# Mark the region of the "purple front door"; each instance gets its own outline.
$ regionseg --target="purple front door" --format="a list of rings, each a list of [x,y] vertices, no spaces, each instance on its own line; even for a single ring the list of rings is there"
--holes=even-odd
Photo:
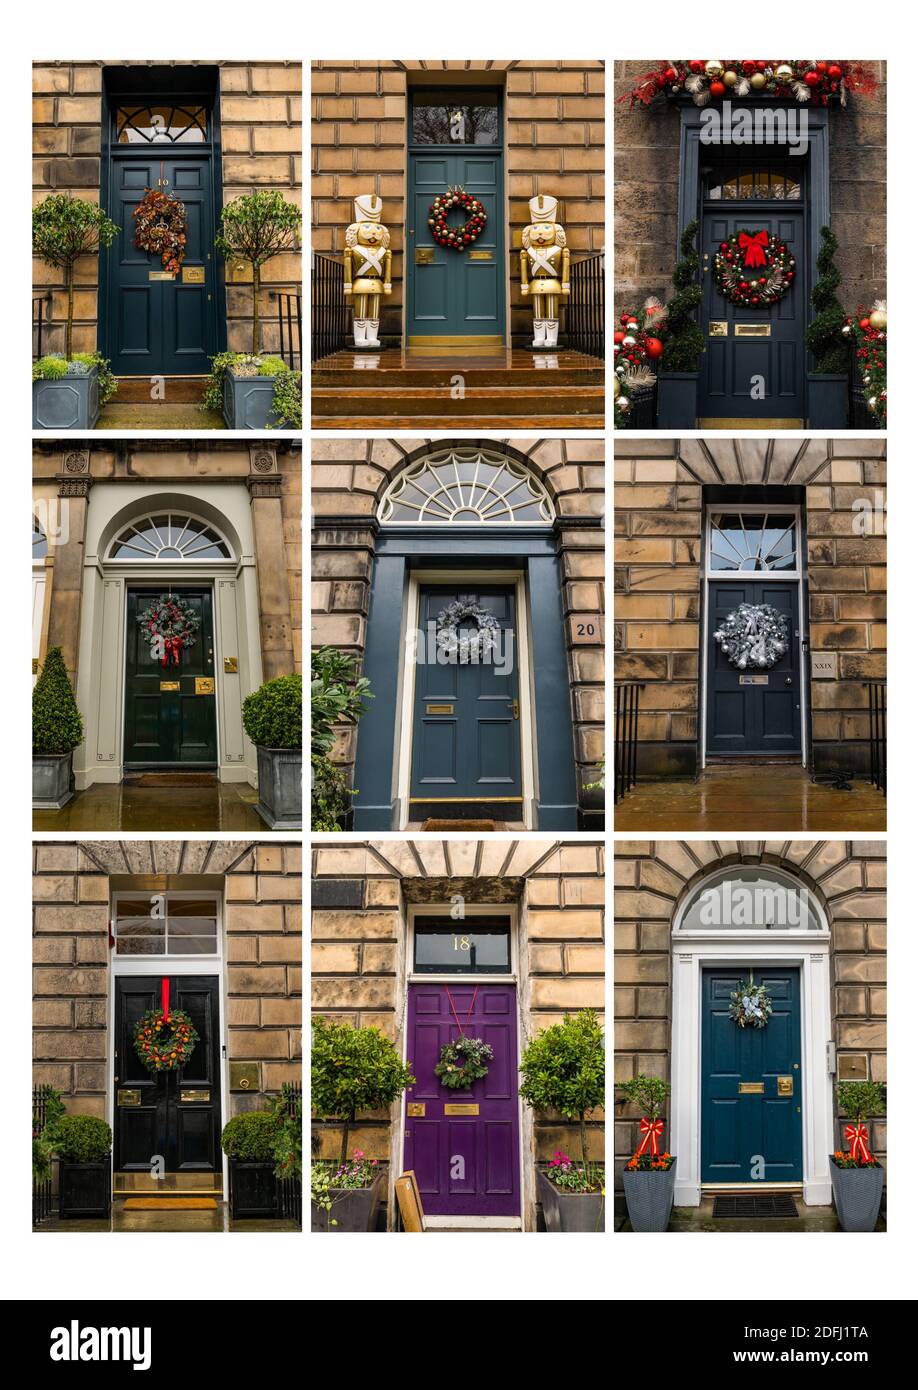
[[[488,983],[480,979],[453,983],[410,984],[408,999],[408,1058],[417,1081],[407,1092],[404,1167],[415,1171],[426,1216],[478,1216],[520,1216],[519,1100],[518,1095],[516,990],[514,985]],[[434,1072],[442,1047],[460,1036],[453,1007],[466,1036],[480,1038],[494,1049],[487,1076],[465,1091],[443,1088]],[[463,1107],[457,1114],[450,1107]]]

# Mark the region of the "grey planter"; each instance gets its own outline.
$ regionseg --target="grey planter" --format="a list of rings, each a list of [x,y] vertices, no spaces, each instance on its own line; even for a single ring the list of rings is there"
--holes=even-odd
[[[623,1182],[630,1223],[634,1232],[665,1232],[668,1227],[673,1204],[676,1166],[675,1162],[667,1171],[636,1171],[623,1173]]]
[[[386,1176],[385,1171],[381,1171],[370,1187],[361,1189],[332,1189],[330,1193],[332,1204],[330,1213],[311,1203],[311,1230],[315,1232],[352,1233],[357,1232],[366,1233],[376,1231],[378,1209],[381,1201],[383,1186]]]
[[[99,374],[97,366],[93,366],[86,374],[68,376],[53,380],[39,380],[32,383],[33,413],[32,428],[48,430],[79,429],[93,429],[99,417],[100,409]]]
[[[257,746],[257,758],[259,801],[255,809],[271,830],[298,830],[302,828],[302,751],[298,749],[273,749]]]
[[[698,372],[668,372],[660,371],[658,375],[657,419],[656,428],[694,428],[697,416]]]
[[[844,1231],[861,1232],[871,1232],[875,1230],[882,1197],[885,1173],[881,1166],[852,1169],[840,1169],[830,1156],[830,1174],[836,1210],[840,1225]]]
[[[272,410],[272,402],[276,376],[237,376],[231,367],[224,373],[223,398],[223,416],[228,429],[261,430],[278,425],[278,418]]]
[[[815,429],[847,428],[847,410],[848,378],[846,374],[824,374],[808,373],[808,427]]]
[[[537,1170],[538,1195],[542,1205],[547,1233],[564,1232],[604,1232],[604,1196],[600,1193],[570,1193],[559,1190],[548,1178],[542,1170]]]
[[[73,798],[72,752],[64,754],[54,755],[33,754],[32,801],[33,809],[61,809]]]

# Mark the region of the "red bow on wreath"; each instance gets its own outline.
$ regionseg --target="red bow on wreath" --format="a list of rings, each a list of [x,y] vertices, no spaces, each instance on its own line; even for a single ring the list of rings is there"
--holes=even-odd
[[[857,1125],[849,1124],[845,1128],[845,1140],[850,1143],[850,1157],[857,1162],[859,1158],[865,1163],[869,1163],[873,1160],[867,1146],[868,1129],[866,1125],[862,1124]]]
[[[640,1145],[636,1152],[636,1156],[643,1154],[650,1145],[652,1155],[657,1156],[659,1152],[658,1140],[662,1138],[664,1124],[662,1119],[652,1120],[644,1116],[639,1123],[639,1131],[644,1136]]]
[[[769,240],[769,233],[763,229],[753,236],[749,236],[746,232],[740,233],[738,240],[740,248],[746,252],[744,265],[751,268],[766,266],[766,262],[762,247],[767,247]]]
[[[164,667],[169,664],[170,656],[173,665],[179,665],[181,652],[184,644],[183,638],[175,636],[163,638],[163,655],[161,665]]]

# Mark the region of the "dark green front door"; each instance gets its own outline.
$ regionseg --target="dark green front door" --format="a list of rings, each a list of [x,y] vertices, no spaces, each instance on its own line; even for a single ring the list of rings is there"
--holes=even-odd
[[[774,1008],[765,1028],[739,1027],[729,1015],[730,996],[750,975],[749,966],[702,971],[702,1076],[701,1179],[706,1183],[802,1182],[802,1105],[800,973],[798,967],[753,968],[753,983],[766,985]]]
[[[197,614],[201,623],[193,646],[182,649],[178,665],[164,665],[152,656],[150,645],[143,639],[137,618],[164,589],[128,589],[126,642],[124,763],[126,768],[215,768],[217,761],[215,681],[213,651],[213,592],[208,588],[175,587],[166,591],[181,597]]]

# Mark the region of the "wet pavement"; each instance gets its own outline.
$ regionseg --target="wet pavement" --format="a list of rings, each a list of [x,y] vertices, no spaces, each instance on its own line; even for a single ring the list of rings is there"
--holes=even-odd
[[[674,1208],[667,1232],[711,1232],[718,1233],[741,1232],[822,1233],[842,1232],[834,1208],[830,1206],[806,1206],[800,1197],[794,1197],[799,1215],[795,1218],[764,1219],[759,1218],[713,1219],[713,1198],[704,1198],[698,1207]],[[631,1233],[632,1227],[624,1214],[624,1206],[622,1202],[622,1214],[617,1213],[615,1230]],[[879,1233],[887,1229],[882,1216],[876,1228]]]
[[[34,1228],[37,1233],[156,1232],[160,1233],[291,1232],[299,1231],[300,1227],[293,1221],[252,1219],[234,1221],[230,1219],[228,1205],[222,1202],[210,1210],[199,1210],[125,1211],[123,1202],[116,1200],[113,1204],[110,1218],[103,1220],[75,1219],[62,1220],[56,1216]]]
[[[257,812],[258,791],[246,783],[213,783],[208,785],[147,787],[125,784],[97,784],[79,793],[60,811],[33,811],[33,831],[126,831],[135,832],[192,831],[265,832],[268,828]]]

